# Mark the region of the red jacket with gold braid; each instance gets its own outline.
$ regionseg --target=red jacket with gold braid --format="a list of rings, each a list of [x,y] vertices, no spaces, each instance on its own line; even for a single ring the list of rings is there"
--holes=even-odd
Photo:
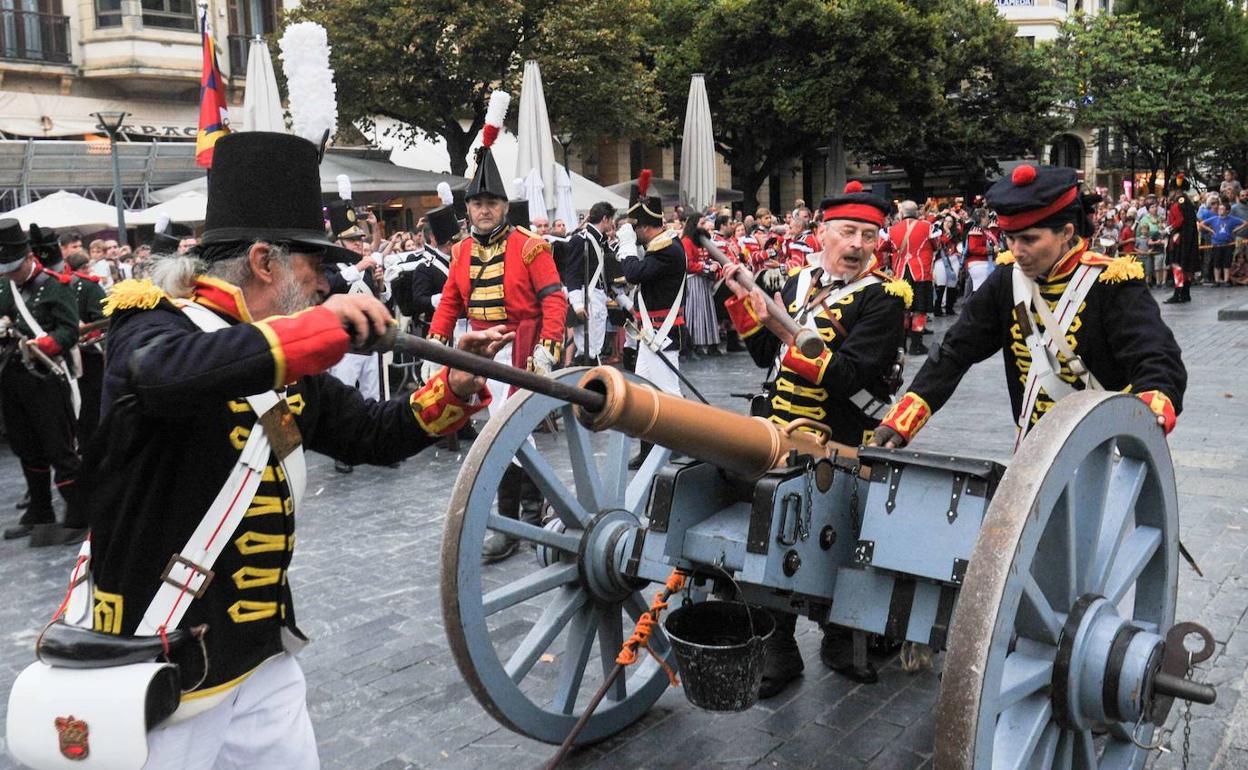
[[[542,344],[557,361],[560,356],[566,321],[567,302],[549,243],[543,238],[523,229],[508,226],[483,240],[474,235],[453,246],[450,271],[439,303],[430,326],[429,337],[445,343],[451,341],[456,320],[467,316],[472,329],[479,330],[502,324],[517,334],[512,362],[523,367],[536,344]]]

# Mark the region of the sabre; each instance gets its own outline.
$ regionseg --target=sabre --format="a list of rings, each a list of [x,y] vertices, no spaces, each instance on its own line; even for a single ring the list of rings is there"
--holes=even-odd
[[[825,351],[825,342],[815,331],[800,325],[777,303],[764,291],[762,293],[768,314],[779,322],[794,339],[794,345],[806,358],[816,358]],[[733,263],[697,226],[698,217],[694,215],[686,220],[683,235],[702,248],[723,267]],[[743,264],[733,278],[751,293],[758,287],[751,272]]]
[[[625,329],[635,338],[645,344],[678,379],[704,404],[709,404],[709,402],[692,383],[670,360],[653,339],[653,333],[638,328],[633,321],[629,320],[625,322]]]

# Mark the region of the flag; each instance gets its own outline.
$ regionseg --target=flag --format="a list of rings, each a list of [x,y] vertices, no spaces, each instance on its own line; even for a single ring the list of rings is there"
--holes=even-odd
[[[217,140],[229,132],[229,119],[225,91],[216,57],[214,42],[205,6],[201,21],[201,30],[203,57],[201,83],[201,98],[196,145],[196,164],[209,169],[212,164],[214,146]]]

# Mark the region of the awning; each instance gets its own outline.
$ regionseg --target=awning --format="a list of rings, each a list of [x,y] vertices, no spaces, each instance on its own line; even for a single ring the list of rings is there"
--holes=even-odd
[[[198,105],[192,102],[177,103],[123,99],[104,99],[48,94],[0,91],[0,132],[19,137],[46,138],[81,136],[100,133],[93,113],[103,111],[124,111],[130,113],[123,124],[122,132],[134,138],[157,138],[165,140],[194,140],[197,132]]]

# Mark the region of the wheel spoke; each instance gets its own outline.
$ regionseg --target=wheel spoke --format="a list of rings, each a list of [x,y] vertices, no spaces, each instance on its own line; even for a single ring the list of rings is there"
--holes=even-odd
[[[598,634],[598,641],[604,681],[612,672],[616,664],[616,659],[623,645],[622,618],[619,607],[612,607],[605,615],[599,623]],[[623,701],[627,694],[627,677],[622,674],[616,678],[615,682],[606,694],[606,699],[614,701]]]
[[[550,565],[490,592],[482,597],[484,614],[488,616],[539,595],[559,586],[576,580],[578,574],[577,565],[569,563],[557,563]]]
[[[573,714],[581,684],[595,636],[594,631],[602,614],[601,606],[591,604],[581,608],[570,624],[556,685],[552,708],[564,714]]]
[[[1052,770],[1055,766],[1055,760],[1062,732],[1060,727],[1053,721],[1046,728],[1029,764],[1031,768],[1038,770]]]
[[[1070,564],[1076,580],[1074,597],[1090,590],[1089,574],[1100,522],[1105,508],[1114,466],[1116,442],[1111,440],[1102,444],[1091,452],[1078,467],[1068,489],[1072,555],[1075,560]]]
[[[1111,566],[1126,535],[1129,525],[1133,524],[1135,506],[1147,475],[1147,466],[1142,462],[1132,458],[1124,457],[1118,463],[1114,470],[1099,533],[1096,549],[1096,558],[1089,584],[1089,591],[1096,592],[1103,590]]]
[[[570,453],[570,459],[578,501],[586,510],[597,511],[604,507],[604,491],[602,478],[595,458],[591,433],[576,420],[573,408],[570,404],[561,409]]]
[[[1156,553],[1162,542],[1162,531],[1154,527],[1138,527],[1125,540],[1113,565],[1103,594],[1111,604],[1118,605]]]
[[[1097,760],[1095,750],[1094,738],[1091,731],[1079,731],[1073,734],[1073,760],[1072,765],[1075,770],[1095,770],[1097,766]]]
[[[1024,612],[1024,607],[1020,606],[1019,625],[1025,625],[1027,630],[1038,632],[1045,638],[1037,640],[1054,645],[1058,643],[1062,624],[1033,574],[1026,572],[1023,578],[1023,600],[1030,611],[1030,615]],[[1034,617],[1039,623],[1025,623],[1025,618]]]
[[[999,713],[1006,711],[1020,701],[1048,686],[1052,678],[1053,660],[1033,656],[1020,652],[1013,652],[1006,659],[1001,681],[1001,690],[994,708]]]
[[[607,434],[606,465],[604,484],[606,497],[604,507],[620,507],[625,505],[625,498],[628,486],[628,472],[629,448],[631,440],[626,434],[614,431]]]
[[[649,611],[649,606],[641,592],[634,592],[626,601],[625,606],[630,616],[635,622],[645,613]],[[656,625],[651,634],[649,643],[654,653],[666,658],[670,651],[670,645],[661,627]]]
[[[525,470],[540,489],[545,499],[549,501],[562,521],[568,529],[583,529],[589,518],[588,512],[560,479],[554,469],[540,452],[528,443],[523,443],[517,451],[517,456]]]
[[[655,445],[647,456],[641,467],[628,484],[625,496],[624,508],[636,515],[640,516],[648,500],[651,483],[660,469],[666,465],[671,453],[669,449]]]
[[[496,513],[491,513],[487,519],[487,528],[499,532],[521,539],[546,545],[573,554],[578,553],[580,545],[580,538],[574,535],[555,531],[502,516]]]
[[[587,600],[585,592],[578,588],[565,588],[561,589],[545,610],[504,666],[505,671],[514,683],[519,684],[529,672],[533,666],[575,614]]]
[[[1013,770],[1027,767],[1045,730],[1051,722],[1052,708],[1047,695],[1037,694],[1029,697],[1002,712],[996,727],[993,743],[993,758],[992,767],[996,770]]]
[[[1062,729],[1059,735],[1055,759],[1053,767],[1060,770],[1071,770],[1073,759],[1074,733]]]

